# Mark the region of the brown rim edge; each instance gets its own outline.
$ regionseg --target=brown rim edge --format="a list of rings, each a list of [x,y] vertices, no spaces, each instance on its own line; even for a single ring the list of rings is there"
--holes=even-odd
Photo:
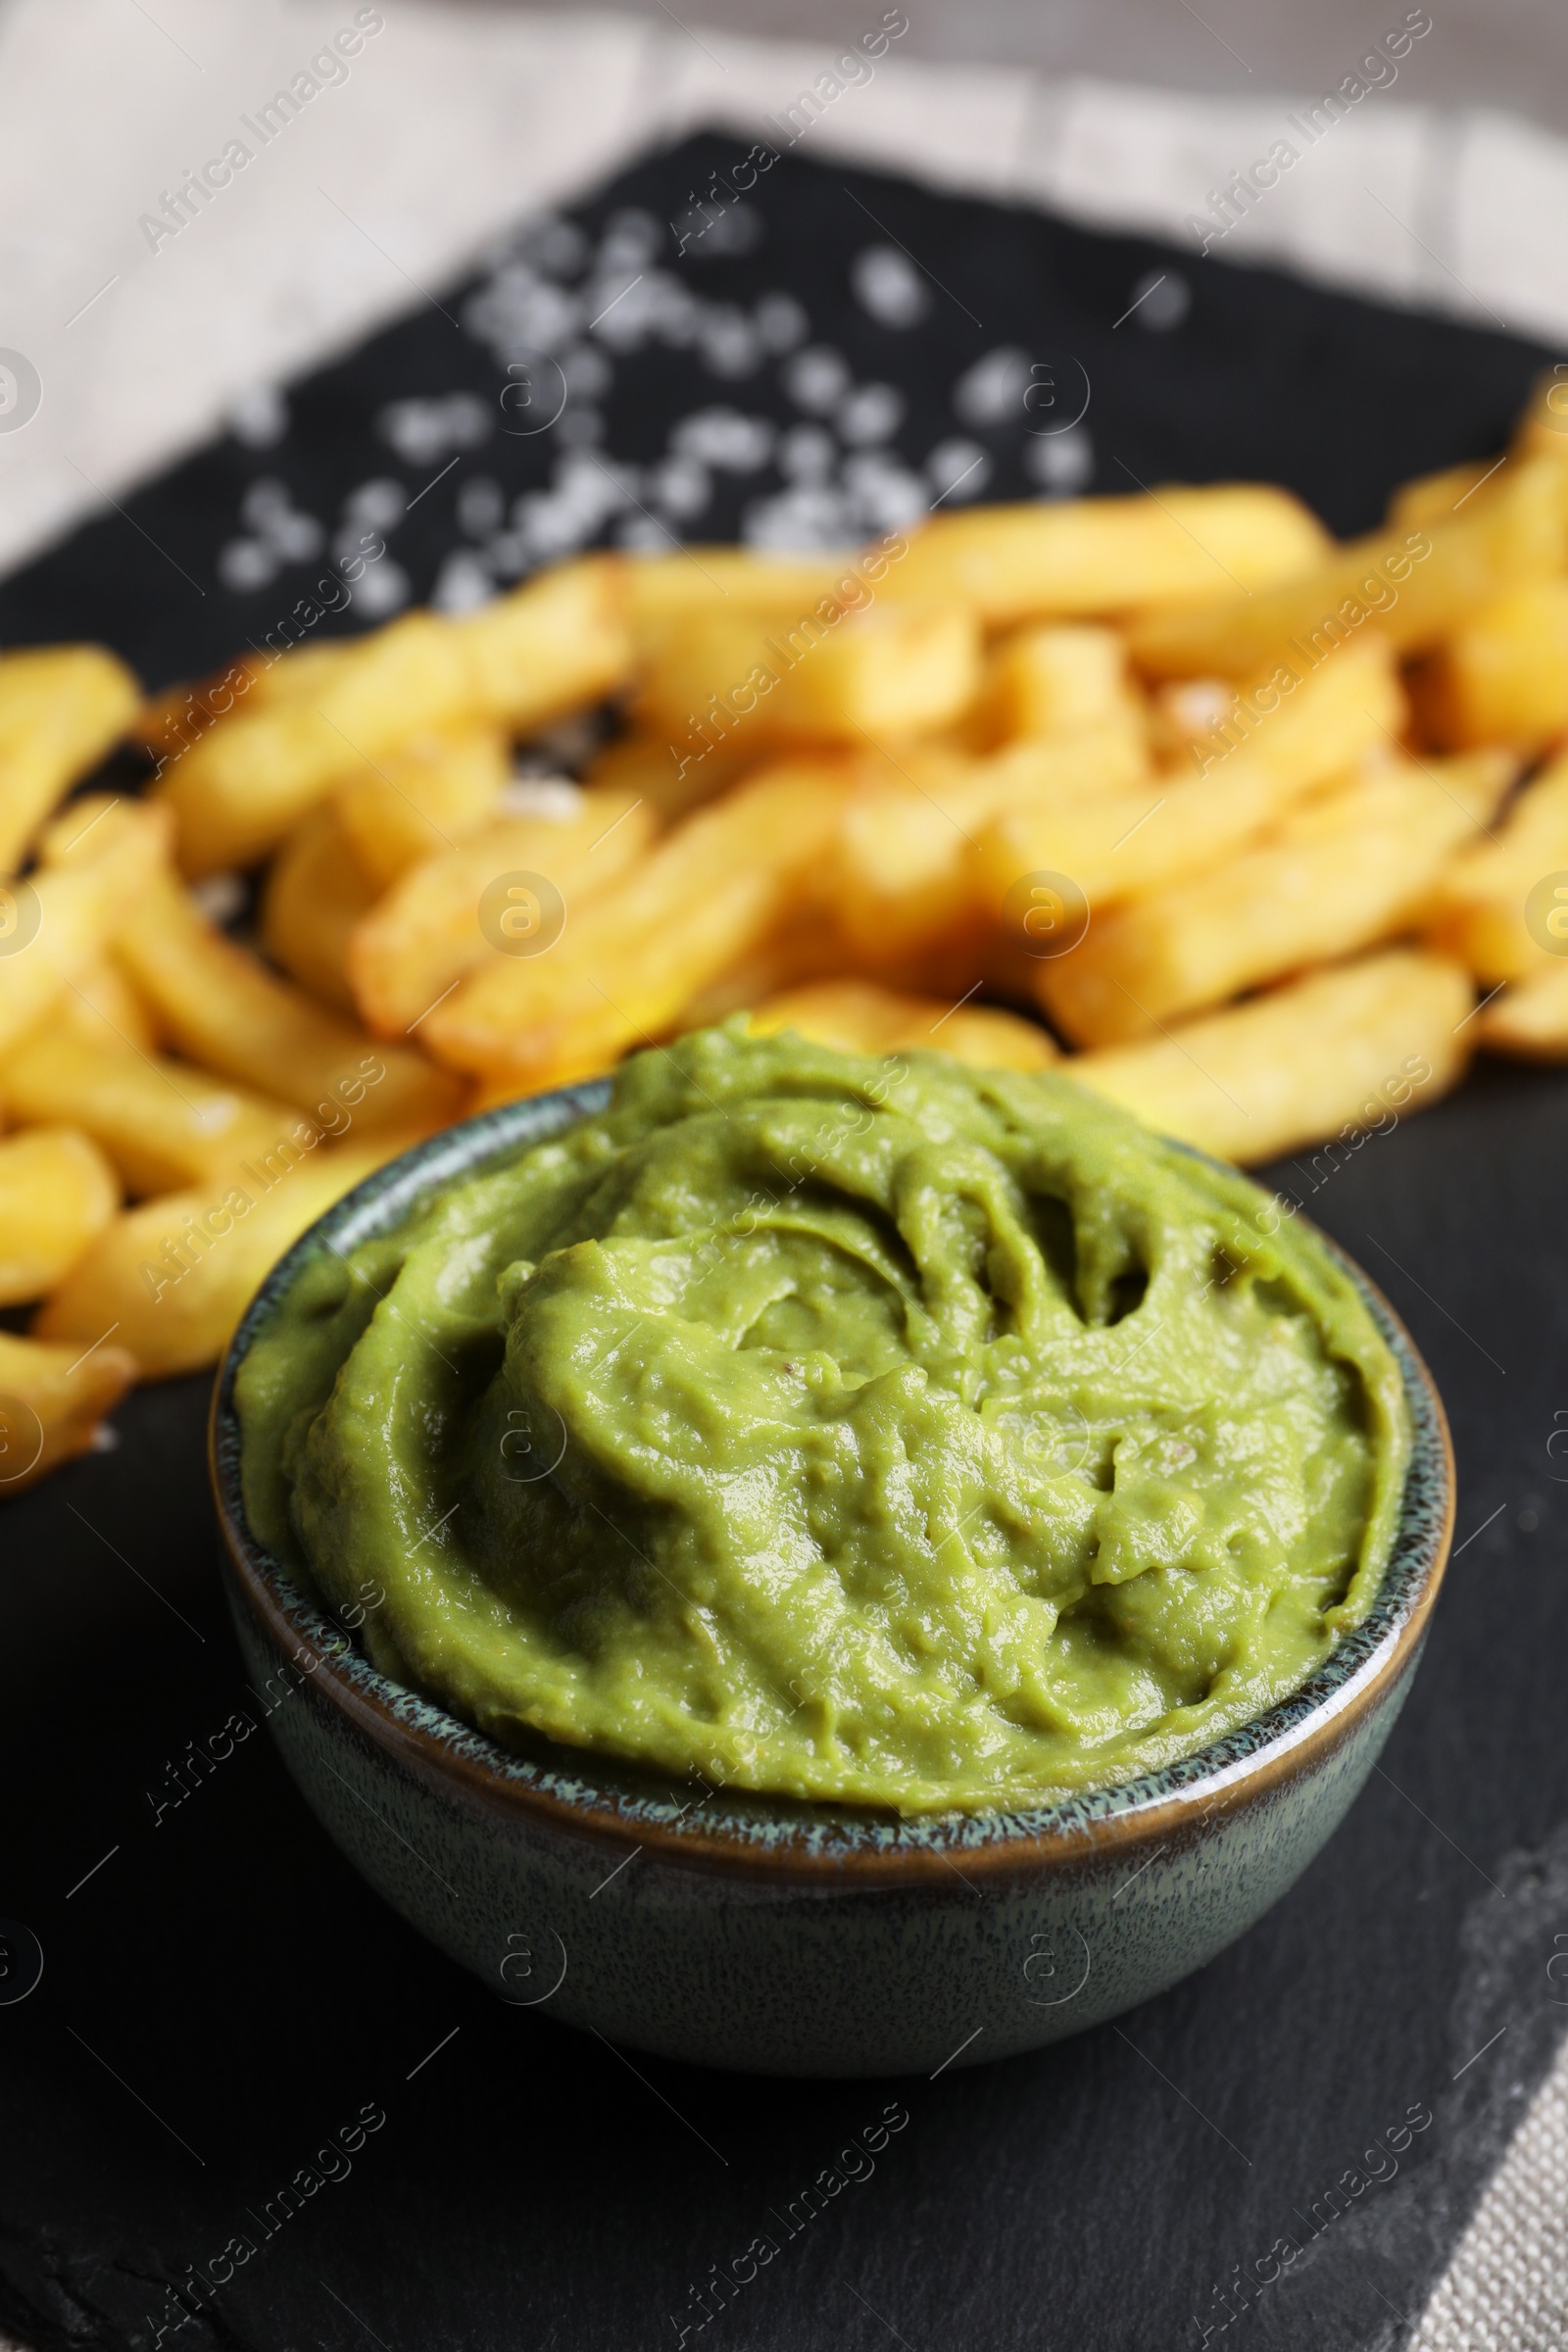
[[[604,1845],[656,1852],[690,1869],[775,1884],[782,1878],[808,1886],[939,1885],[979,1875],[994,1879],[1072,1866],[1196,1832],[1217,1813],[1228,1817],[1329,1758],[1401,1681],[1419,1650],[1449,1557],[1456,1506],[1456,1470],[1446,1413],[1430,1372],[1399,1316],[1359,1266],[1355,1271],[1398,1331],[1431,1407],[1445,1469],[1445,1520],[1406,1616],[1354,1681],[1322,1710],[1250,1758],[1163,1798],[1074,1828],[1001,1838],[984,1846],[959,1848],[961,1875],[944,1848],[819,1854],[710,1832],[696,1834],[655,1823],[629,1824],[606,1808],[500,1778],[478,1760],[449,1752],[432,1734],[401,1721],[386,1704],[348,1681],[330,1654],[306,1636],[257,1574],[246,1552],[247,1532],[234,1524],[224,1498],[216,1455],[222,1366],[214,1389],[208,1435],[209,1464],[229,1569],[251,1614],[283,1660],[303,1647],[318,1659],[310,1681],[361,1736],[448,1798],[459,1793],[481,1812],[502,1809]]]

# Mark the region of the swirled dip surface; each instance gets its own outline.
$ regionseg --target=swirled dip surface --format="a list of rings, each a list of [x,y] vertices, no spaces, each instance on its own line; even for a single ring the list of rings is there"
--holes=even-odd
[[[1397,1368],[1346,1273],[1249,1181],[1181,1152],[1057,1075],[982,1074],[930,1054],[874,1062],[730,1024],[628,1063],[606,1112],[435,1196],[392,1238],[311,1259],[250,1349],[238,1382],[247,1510],[260,1540],[358,1616],[373,1662],[505,1741],[550,1739],[758,1790],[920,1811],[984,1808],[1130,1778],[1245,1722],[1296,1688],[1370,1604],[1394,1537],[1409,1439]]]

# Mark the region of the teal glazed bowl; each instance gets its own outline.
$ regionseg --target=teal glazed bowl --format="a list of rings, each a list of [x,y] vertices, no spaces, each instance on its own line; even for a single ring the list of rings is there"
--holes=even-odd
[[[1366,1781],[1409,1690],[1451,1540],[1454,1472],[1445,1415],[1430,1377],[1393,1310],[1356,1267],[1349,1268],[1401,1368],[1415,1435],[1396,1547],[1371,1614],[1287,1701],[1187,1759],[1128,1784],[1028,1810],[913,1819],[674,1783],[579,1749],[510,1751],[372,1667],[353,1639],[253,1538],[242,1508],[234,1375],[272,1307],[312,1256],[384,1235],[432,1190],[509,1156],[605,1104],[602,1082],[512,1103],[432,1139],[364,1182],[304,1236],[273,1271],[233,1339],[214,1392],[210,1457],[226,1546],[227,1595],[249,1673],[278,1748],[302,1794],[347,1857],[399,1914],[502,1997],[647,2051],[712,2066],[782,2076],[858,2077],[970,2066],[1045,2044],[1128,2010],[1210,1960],[1278,1900],[1320,1850]]]

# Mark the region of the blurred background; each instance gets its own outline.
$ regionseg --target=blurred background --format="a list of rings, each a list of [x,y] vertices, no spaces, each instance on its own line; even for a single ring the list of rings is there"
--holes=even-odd
[[[1077,0],[1061,7],[999,0],[884,9],[872,0],[739,0],[704,11],[635,0],[621,10],[529,10],[490,0],[80,0],[67,13],[38,0],[0,4],[0,348],[22,364],[0,385],[0,566],[10,568],[219,429],[263,388],[301,373],[449,284],[530,208],[570,200],[638,156],[704,124],[757,135],[874,24],[893,28],[875,71],[821,110],[800,154],[916,172],[950,188],[1046,206],[1097,225],[1147,230],[1198,249],[1211,193],[1282,135],[1288,119],[1350,84],[1357,93],[1269,196],[1226,233],[1220,261],[1277,260],[1323,281],[1553,340],[1568,333],[1568,261],[1557,226],[1568,208],[1568,30],[1546,0],[1429,10],[1333,0],[1309,12],[1252,0]],[[265,111],[339,31],[359,26],[354,58],[267,132]],[[254,152],[213,196],[165,204],[236,136]]]

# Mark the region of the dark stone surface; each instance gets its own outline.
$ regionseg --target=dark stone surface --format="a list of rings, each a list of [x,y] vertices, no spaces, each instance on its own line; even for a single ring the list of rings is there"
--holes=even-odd
[[[43,1982],[0,2016],[0,2322],[38,2347],[230,2346],[536,2347],[564,2352],[697,2342],[766,2352],[886,2343],[1102,2352],[1220,2340],[1216,2289],[1287,2239],[1301,2251],[1231,2320],[1242,2346],[1362,2349],[1398,2341],[1554,2043],[1553,1935],[1568,1931],[1568,1756],[1558,1736],[1568,1634],[1555,1429],[1568,1427],[1568,1268],[1560,1213],[1568,1089],[1556,1075],[1486,1069],[1449,1102],[1367,1143],[1324,1182],[1289,1167],[1279,1177],[1366,1265],[1407,1319],[1447,1398],[1460,1457],[1460,1544],[1415,1692],[1369,1792],[1292,1896],[1213,1967],[1127,2019],[1033,2058],[930,2081],[823,2085],[721,2078],[640,2058],[505,2006],[415,1939],[342,1864],[259,1737],[239,1746],[176,1805],[169,1773],[244,1696],[220,1592],[202,1456],[203,1380],[140,1391],[117,1416],[122,1442],[5,1507],[0,1682],[7,1827],[0,1909],[42,1942]],[[1118,455],[1145,479],[1255,473],[1292,479],[1343,528],[1365,524],[1402,474],[1499,442],[1540,354],[1234,270],[1196,274],[1189,324],[1161,336],[1111,325],[1141,275],[1174,262],[1155,248],[858,176],[850,184],[986,325],[944,304],[899,342],[845,303],[842,272],[865,233],[838,173],[792,163],[769,176],[764,247],[729,262],[727,297],[794,285],[856,370],[907,388],[906,459],[955,428],[945,387],[1001,342],[1076,352],[1091,369],[1100,486],[1115,487]],[[218,661],[306,581],[302,565],[252,605],[218,591],[212,561],[247,482],[270,471],[319,510],[389,458],[367,453],[367,419],[397,393],[500,383],[489,358],[429,312],[300,389],[289,437],[264,455],[225,443],[126,504],[207,595],[201,600],[118,517],[0,588],[6,635],[104,634],[160,678]],[[607,407],[610,450],[646,459],[671,418],[714,400],[784,416],[771,366],[750,384],[714,384],[684,354],[625,358]],[[726,147],[707,143],[640,170],[589,216],[636,201],[665,220]],[[392,543],[421,595],[455,535],[450,490],[480,464],[467,458]],[[240,2236],[257,2249],[175,2337],[171,2290]],[[692,2289],[764,2236],[779,2250],[699,2332]],[[513,490],[544,478],[548,454],[512,440],[482,460]],[[996,432],[993,494],[1019,490],[1017,426]],[[849,2151],[891,2103],[908,2119],[873,2160]],[[828,2167],[843,2183],[809,2222],[789,2209]],[[1413,2109],[1432,2120],[1397,2153],[1366,2155]],[[283,2221],[276,2197],[303,2167],[323,2181]],[[714,537],[739,519],[739,495],[693,527]]]

